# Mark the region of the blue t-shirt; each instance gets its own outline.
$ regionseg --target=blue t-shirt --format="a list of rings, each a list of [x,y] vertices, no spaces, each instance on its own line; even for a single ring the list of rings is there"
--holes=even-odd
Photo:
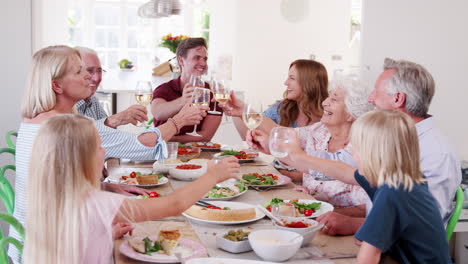
[[[263,115],[269,118],[277,124],[280,124],[281,120],[280,113],[280,105],[281,101],[278,101],[276,102],[263,112]],[[297,121],[293,121],[295,122],[289,127],[296,128],[297,126]]]
[[[355,235],[357,239],[364,241],[379,249],[384,253],[388,253],[402,263],[451,263],[445,231],[441,216],[436,201],[430,193],[427,184],[415,184],[410,192],[406,191],[401,187],[396,189],[385,184],[379,187],[372,187],[364,176],[360,175],[356,169],[355,174],[355,179],[367,193],[373,202],[373,206],[362,226]]]

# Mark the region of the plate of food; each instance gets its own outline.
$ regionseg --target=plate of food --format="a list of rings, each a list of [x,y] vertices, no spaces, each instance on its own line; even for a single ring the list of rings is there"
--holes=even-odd
[[[292,181],[289,177],[281,175],[266,174],[256,173],[248,173],[241,176],[243,177],[239,180],[249,186],[258,187],[272,187],[284,185],[288,184]]]
[[[208,201],[213,200],[230,200],[234,198],[242,195],[246,193],[247,191],[247,187],[244,183],[238,182],[234,183],[236,184],[225,184],[221,183],[214,186],[212,188],[202,199]]]
[[[189,146],[190,145],[185,145],[179,144],[178,151],[178,160],[179,158],[182,162],[186,162],[192,159],[199,157],[201,152],[201,148]]]
[[[259,210],[256,206],[245,203],[225,201],[213,201],[209,203],[216,207],[211,208],[194,205],[181,214],[192,220],[207,223],[227,225],[247,223],[256,221],[264,217],[266,215]]]
[[[333,205],[322,201],[315,200],[301,199],[285,200],[278,198],[274,198],[264,205],[267,210],[271,211],[273,207],[278,206],[279,214],[285,216],[295,217],[300,218],[314,218],[326,213],[334,210]],[[291,205],[295,207],[294,214],[289,212],[289,209],[283,210],[284,208],[292,206]],[[281,213],[285,211],[287,213]]]
[[[239,161],[239,163],[243,163],[252,162],[259,156],[258,152],[254,152],[231,150],[225,150],[220,153],[213,155],[213,158],[218,159],[230,156],[235,156]]]
[[[221,144],[210,142],[193,142],[189,144],[194,147],[198,147],[205,151],[219,151],[221,147]]]
[[[109,176],[106,180],[107,182],[128,185],[132,185],[143,188],[150,188],[154,187],[168,183],[168,179],[162,174],[153,172],[145,173],[140,172],[136,171],[131,171],[133,172],[118,175],[114,176]]]
[[[200,242],[186,238],[182,238],[179,230],[161,230],[157,236],[137,237],[127,240],[120,245],[120,252],[130,258],[143,261],[155,263],[178,263],[193,258],[203,257],[207,256],[207,250]],[[176,255],[180,256],[179,259]]]

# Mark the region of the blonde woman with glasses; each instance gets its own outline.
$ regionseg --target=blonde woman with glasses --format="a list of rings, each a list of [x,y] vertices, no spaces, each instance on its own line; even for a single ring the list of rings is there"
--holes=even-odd
[[[196,202],[217,183],[236,176],[240,169],[237,159],[233,157],[221,160],[218,164],[210,166],[204,175],[192,183],[175,191],[167,196],[154,199],[126,199],[122,195],[101,191],[99,187],[105,152],[101,145],[100,137],[92,121],[78,115],[65,114],[49,118],[40,128],[33,149],[33,153],[44,153],[32,158],[30,168],[31,176],[28,191],[28,208],[24,254],[25,263],[111,263],[113,246],[112,231],[112,222],[138,222],[178,215]]]

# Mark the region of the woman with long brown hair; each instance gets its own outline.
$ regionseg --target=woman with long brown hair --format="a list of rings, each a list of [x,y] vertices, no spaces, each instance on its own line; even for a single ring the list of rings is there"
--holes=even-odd
[[[328,75],[325,67],[319,62],[312,60],[301,59],[293,61],[290,65],[287,79],[284,83],[286,86],[286,91],[284,92],[283,99],[270,106],[267,110],[263,112],[264,117],[261,125],[257,128],[268,133],[274,126],[301,127],[311,125],[319,121],[323,113],[322,103],[328,96]],[[245,139],[247,128],[241,118],[245,103],[233,94],[231,94],[231,100],[224,106],[226,114],[235,117],[234,122],[241,137]]]

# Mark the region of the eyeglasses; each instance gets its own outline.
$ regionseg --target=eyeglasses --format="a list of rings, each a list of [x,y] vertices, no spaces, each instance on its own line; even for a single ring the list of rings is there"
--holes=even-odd
[[[97,74],[102,75],[103,73],[107,73],[105,72],[107,71],[101,68],[87,68],[86,71],[91,75]]]

